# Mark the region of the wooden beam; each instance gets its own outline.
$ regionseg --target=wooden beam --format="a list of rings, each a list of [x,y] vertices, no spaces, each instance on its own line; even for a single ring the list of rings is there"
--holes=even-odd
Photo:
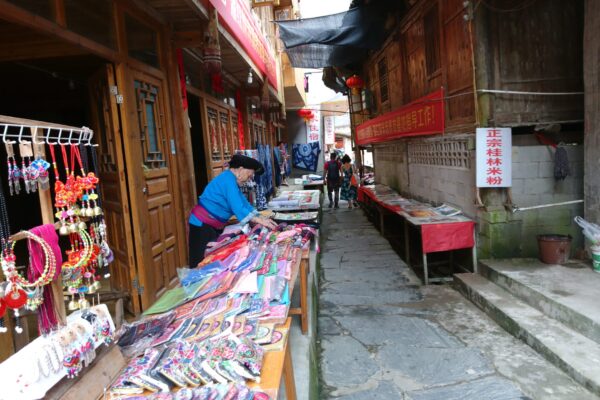
[[[53,13],[55,22],[62,27],[66,27],[67,26],[66,21],[66,14],[64,0],[53,0],[52,3]]]
[[[99,44],[90,39],[84,37],[66,29],[56,23],[31,13],[5,0],[0,0],[0,19],[33,29],[35,31],[59,38],[75,46],[112,61],[120,61],[121,58],[117,52],[109,48]]]
[[[208,20],[208,11],[206,7],[204,6],[200,0],[184,0],[184,1],[196,15],[206,20]]]
[[[28,60],[48,58],[70,56],[74,56],[88,54],[85,50],[67,43],[58,41],[48,40],[49,41],[31,42],[16,42],[0,44],[0,61],[11,61]]]
[[[194,47],[203,48],[204,44],[204,39],[202,31],[198,30],[199,31],[195,31],[175,32],[173,35],[173,42],[177,48],[192,48]]]

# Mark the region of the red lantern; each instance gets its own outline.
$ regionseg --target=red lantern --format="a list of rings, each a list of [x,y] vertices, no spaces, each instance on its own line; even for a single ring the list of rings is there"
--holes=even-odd
[[[346,80],[346,85],[352,90],[352,94],[354,95],[358,95],[360,91],[364,86],[364,82],[359,76],[355,75],[353,75]]]
[[[298,115],[301,117],[307,122],[315,117],[313,113],[312,110],[308,109],[301,109],[299,110],[298,111]]]

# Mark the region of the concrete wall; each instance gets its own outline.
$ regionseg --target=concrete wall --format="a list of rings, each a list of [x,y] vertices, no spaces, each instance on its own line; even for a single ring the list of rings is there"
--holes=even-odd
[[[473,188],[475,177],[473,168],[457,167],[442,165],[428,165],[416,163],[409,163],[408,141],[401,141],[388,144],[375,146],[373,158],[375,166],[377,182],[385,184],[406,195],[419,200],[436,204],[450,203],[461,208],[465,214],[471,217],[475,217],[476,213]],[[474,166],[474,151],[470,151],[470,165]]]
[[[596,0],[585,0],[584,43],[584,76],[585,98],[585,133],[584,137],[585,143],[585,218],[591,222],[600,224],[600,158],[599,154],[600,146],[600,110],[600,65],[600,42],[598,38],[600,34],[600,2]]]
[[[436,204],[447,202],[461,208],[466,215],[477,220],[479,258],[536,257],[538,252],[536,235],[547,233],[573,235],[572,252],[583,246],[580,230],[573,220],[574,216],[583,214],[583,204],[578,204],[511,213],[503,205],[507,203],[506,190],[481,190],[485,206],[479,209],[475,204],[475,171],[474,150],[468,149],[469,164],[461,167],[442,165],[425,165],[421,163],[409,163],[408,141],[375,146],[374,153],[376,180],[393,188],[407,196]],[[553,172],[554,166],[554,150],[546,146],[513,146],[513,179],[512,198],[516,206],[523,207],[583,199],[583,146],[570,146],[566,148],[570,163],[571,175],[562,181],[555,181]]]

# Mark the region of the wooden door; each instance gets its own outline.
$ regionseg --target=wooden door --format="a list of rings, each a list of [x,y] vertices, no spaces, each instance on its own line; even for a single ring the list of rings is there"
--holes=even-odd
[[[114,91],[116,89],[114,67],[109,64],[102,68],[92,76],[89,82],[89,88],[92,122],[92,128],[95,133],[97,146],[99,176],[101,180],[101,191],[104,214],[107,227],[108,241],[115,257],[114,262],[110,265],[111,281],[111,288],[131,294],[130,302],[126,305],[129,311],[135,314],[140,311],[140,304],[138,294],[133,290],[132,282],[136,275],[136,268],[129,202],[126,180],[118,105]]]
[[[217,104],[208,98],[204,97],[202,101],[203,112],[202,113],[204,126],[205,142],[209,150],[208,155],[210,170],[210,179],[214,178],[223,171],[223,164],[229,161],[237,147],[232,138],[231,111],[227,108]]]
[[[183,214],[178,196],[177,168],[174,151],[175,147],[171,115],[165,97],[166,93],[164,80],[145,73],[132,70],[122,73],[123,79],[127,85],[128,94],[125,100],[127,107],[126,123],[130,131],[124,136],[130,194],[132,205],[132,217],[136,238],[135,244],[138,267],[138,286],[141,297],[142,309],[147,309],[166,289],[175,285],[177,281],[176,269],[187,264]]]

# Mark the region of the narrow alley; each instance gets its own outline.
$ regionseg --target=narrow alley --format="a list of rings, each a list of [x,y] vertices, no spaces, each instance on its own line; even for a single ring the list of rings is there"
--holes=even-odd
[[[349,400],[370,399],[459,400],[463,399],[498,400],[538,399],[542,400],[590,400],[599,398],[583,388],[525,344],[507,333],[455,290],[445,285],[421,286],[419,280],[366,218],[361,210],[348,210],[343,203],[340,210],[323,212],[320,266],[321,280],[318,321],[321,358],[322,399],[340,399]]]
[[[0,171],[0,400],[600,400],[600,0],[0,0],[0,160],[6,160]]]

